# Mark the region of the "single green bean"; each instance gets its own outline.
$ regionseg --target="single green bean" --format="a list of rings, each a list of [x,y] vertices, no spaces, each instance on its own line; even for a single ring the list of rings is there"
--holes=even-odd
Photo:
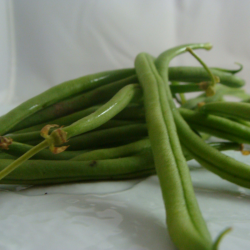
[[[178,202],[174,203],[170,207],[170,215],[168,209],[168,224],[170,228],[170,234],[177,246],[181,249],[212,249],[212,242],[211,237],[201,213],[195,197],[190,176],[182,155],[180,151],[180,143],[177,134],[172,131],[176,131],[176,127],[174,122],[172,122],[172,128],[169,128],[172,148],[178,171],[178,177],[180,180],[180,184],[176,188],[176,192],[180,192],[178,194],[179,201],[183,201],[181,206]],[[160,96],[164,110],[163,114],[166,122],[169,118],[166,107],[172,111],[174,115],[176,109],[170,96],[170,91],[168,83],[168,67],[170,60],[179,54],[186,52],[187,48],[195,49],[199,48],[210,49],[212,45],[208,44],[191,44],[188,45],[176,47],[165,52],[160,55],[155,62],[157,68],[165,84],[158,84]],[[178,235],[178,229],[182,228],[181,224],[175,211],[179,209],[179,216],[185,216],[185,220],[187,224],[185,229],[181,233],[182,236]],[[173,114],[170,118],[174,120]],[[209,74],[204,70],[207,75]]]
[[[162,79],[155,68],[152,58],[145,53],[141,53],[136,57],[135,66],[139,80],[142,85],[144,97],[145,113],[147,125],[149,132],[149,136],[152,148],[157,174],[159,178],[166,209],[167,211],[167,220],[168,228],[171,238],[179,249],[212,249],[211,238],[201,214],[192,188],[192,184],[184,156],[183,156],[177,135],[170,106],[168,103],[168,98],[172,99],[170,88],[167,96]],[[168,63],[175,54],[168,53],[169,58]],[[202,47],[206,48],[210,46],[199,44],[198,48]]]
[[[70,159],[70,160],[75,161],[96,160],[111,159],[124,157],[140,153],[141,152],[146,149],[151,149],[151,145],[149,139],[147,138],[142,140],[141,140],[117,147],[111,148],[107,148],[89,151]],[[225,142],[214,142],[208,144],[220,151],[233,150],[241,150],[241,145],[237,143]],[[184,156],[187,161],[193,159],[187,152],[183,151],[184,155]]]
[[[210,77],[205,69],[201,67],[193,67],[188,71],[181,70],[184,68],[182,67],[174,67],[170,69],[169,70],[169,79],[170,81],[191,82],[200,82],[202,77],[202,81],[207,81],[211,80]],[[235,88],[240,88],[245,85],[245,81],[242,79],[230,73],[224,72],[220,70],[216,69],[210,68],[212,74],[220,78],[220,83],[227,86]]]
[[[95,150],[81,154],[75,157],[70,159],[70,160],[74,161],[91,160],[96,160],[111,159],[129,156],[130,155],[136,154],[140,152],[145,149],[147,149],[151,147],[149,139],[143,139],[132,143],[113,148],[101,149]]]
[[[14,132],[15,134],[20,133],[25,133],[30,132],[39,131],[45,126],[49,123],[50,124],[57,124],[60,126],[65,126],[69,125],[78,120],[92,113],[97,110],[100,106],[96,105],[73,113],[69,115],[61,117],[61,118],[50,120],[50,121],[39,124],[20,130]]]
[[[66,145],[70,144],[70,150],[82,150],[98,148],[105,147],[109,147],[113,145],[114,144],[118,144],[118,145],[127,143],[127,141],[132,142],[147,136],[148,135],[147,128],[146,124],[132,124],[134,125],[129,125],[112,128],[95,131],[94,132],[90,132],[71,138],[70,143],[63,144]]]
[[[49,150],[45,149],[44,149],[32,157],[32,159],[36,159],[53,160],[67,160],[77,156],[87,151],[65,151],[59,154],[52,154]],[[9,149],[6,152],[6,153],[15,157],[19,157],[27,152],[32,149],[32,146],[25,144],[16,142],[12,142],[12,143],[13,144],[9,145]]]
[[[199,108],[199,112],[207,114],[212,114],[217,116],[221,116],[236,119],[240,119],[250,121],[250,105],[249,103],[237,102],[214,102],[212,103],[208,103],[203,105]]]
[[[0,181],[1,184],[23,184],[40,185],[73,182],[99,180],[116,180],[134,178],[140,178],[154,173],[153,158],[150,151],[140,155],[117,159],[107,160],[75,161],[59,161],[37,160],[30,160],[25,163]],[[0,160],[0,170],[4,170],[7,166],[12,164],[14,160]]]
[[[239,72],[243,69],[243,65],[239,63],[236,62],[235,64],[239,65],[239,69],[233,70],[221,68],[214,67],[211,69],[217,70],[223,72],[232,73],[230,74],[235,74]]]

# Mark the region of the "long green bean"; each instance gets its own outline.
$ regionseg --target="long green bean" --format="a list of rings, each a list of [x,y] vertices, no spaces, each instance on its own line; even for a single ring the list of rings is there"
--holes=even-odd
[[[192,184],[184,156],[183,156],[177,135],[170,106],[166,98],[172,99],[170,91],[167,97],[162,80],[154,66],[152,58],[143,52],[136,57],[135,65],[138,77],[143,89],[146,120],[156,168],[157,174],[159,178],[163,197],[167,213],[167,220],[168,228],[171,238],[179,249],[212,249],[212,243],[211,238],[201,214],[192,188]],[[208,48],[211,46],[198,44],[197,48]],[[176,54],[172,52],[168,52],[169,60]]]
[[[202,105],[199,109],[200,112],[208,114],[213,114],[219,116],[227,117],[235,119],[240,119],[250,121],[250,105],[249,103],[237,102],[212,102],[214,103],[209,103]]]

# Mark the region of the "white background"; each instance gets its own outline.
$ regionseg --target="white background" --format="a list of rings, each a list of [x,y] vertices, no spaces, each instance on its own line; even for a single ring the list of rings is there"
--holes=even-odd
[[[210,51],[197,51],[209,66],[217,66],[235,68],[234,62],[241,62],[245,68],[239,75],[247,81],[246,89],[250,90],[250,48],[249,15],[250,1],[244,0],[131,0],[91,0],[18,0],[14,1],[0,0],[0,101],[1,105],[0,112],[3,113],[19,103],[61,82],[87,74],[105,70],[132,67],[135,56],[140,52],[144,51],[156,56],[168,48],[185,43],[198,42],[211,42],[215,48]],[[157,178],[152,177],[145,180],[110,183],[80,184],[35,188],[18,191],[0,191],[0,249],[12,250],[55,249],[65,250],[74,249],[100,250],[113,249],[125,250],[174,249],[166,231],[164,210]],[[223,240],[220,250],[250,249],[249,197],[246,190],[230,184],[200,169],[192,174],[199,203],[213,237],[227,226],[234,226],[234,231]],[[172,65],[198,65],[190,55],[183,55],[173,60]]]

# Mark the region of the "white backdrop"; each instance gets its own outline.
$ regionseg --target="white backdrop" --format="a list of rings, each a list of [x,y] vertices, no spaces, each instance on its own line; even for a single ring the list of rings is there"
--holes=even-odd
[[[124,1],[112,0],[91,1],[87,0],[51,0],[35,1],[31,0],[11,1],[2,0],[0,4],[1,18],[1,44],[0,48],[1,78],[0,92],[5,94],[8,102],[20,102],[60,82],[87,74],[104,70],[127,67],[132,67],[135,56],[140,52],[145,51],[156,56],[160,53],[169,48],[180,44],[194,42],[211,42],[215,48],[209,52],[200,51],[199,53],[210,66],[223,66],[233,68],[235,61],[243,63],[246,69],[240,75],[250,81],[250,66],[248,62],[250,55],[250,35],[248,26],[250,22],[250,16],[248,12],[250,6],[250,2],[246,0],[158,0],[128,0]],[[184,55],[175,59],[172,63],[177,65],[192,64],[197,64],[190,55]],[[1,101],[6,103],[6,99],[1,97]]]
[[[250,1],[243,0],[92,0],[0,0],[0,104],[0,112],[3,113],[15,105],[61,82],[90,73],[119,68],[132,67],[135,56],[140,52],[144,51],[156,56],[164,50],[177,45],[193,42],[211,42],[215,48],[210,51],[197,51],[209,66],[236,67],[233,62],[241,62],[245,68],[240,74],[247,82],[246,88],[250,91],[250,34],[249,30],[250,18]],[[166,233],[164,210],[157,178],[151,177],[145,180],[121,182],[111,182],[64,185],[49,187],[30,188],[25,190],[15,189],[0,192],[0,250],[58,250],[103,250],[110,249],[129,250],[174,249]],[[198,201],[213,237],[227,226],[234,226],[234,231],[222,241],[221,250],[250,250],[250,241],[249,192],[225,181],[203,170],[192,173]],[[183,55],[173,60],[172,65],[198,65],[190,55]],[[250,161],[247,156],[244,161]]]

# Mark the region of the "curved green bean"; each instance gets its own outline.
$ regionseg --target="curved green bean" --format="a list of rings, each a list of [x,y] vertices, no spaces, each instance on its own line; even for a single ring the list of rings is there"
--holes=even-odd
[[[71,96],[78,94],[79,92],[87,90],[110,82],[118,79],[130,76],[134,69],[123,69],[121,70],[108,71],[85,76],[72,80],[65,82],[53,87],[46,91],[28,100],[12,110],[6,114],[0,117],[0,135],[3,135],[21,121],[32,114],[52,104]]]
[[[246,183],[250,183],[250,166],[247,165],[225,155],[219,152],[208,145],[198,136],[192,131],[188,125],[183,119],[176,108],[173,102],[171,101],[172,108],[179,137],[183,145],[191,151],[193,155],[197,156],[197,161],[199,162],[200,158],[217,168],[218,172],[214,172],[217,173],[220,171],[224,173],[221,177],[224,178],[231,176],[228,180],[231,181],[235,180],[237,178],[237,183],[235,184],[241,185],[245,187],[249,187],[249,185],[246,186]],[[166,80],[167,78],[166,72],[163,69],[167,67],[164,61],[168,61],[167,57],[163,55],[161,59],[163,62],[160,68],[161,74]],[[238,180],[242,180],[241,184]],[[201,164],[204,162],[200,162]]]
[[[112,82],[103,86],[97,85],[98,87],[92,90],[83,93],[79,92],[78,95],[67,99],[60,102],[56,102],[55,104],[41,110],[23,120],[9,131],[17,131],[22,129],[49,121],[53,119],[61,117],[91,106],[94,105],[100,104],[107,101],[115,95],[120,89],[129,84],[137,82],[136,75],[131,76],[127,77],[114,82]],[[131,69],[129,72],[132,73]]]

